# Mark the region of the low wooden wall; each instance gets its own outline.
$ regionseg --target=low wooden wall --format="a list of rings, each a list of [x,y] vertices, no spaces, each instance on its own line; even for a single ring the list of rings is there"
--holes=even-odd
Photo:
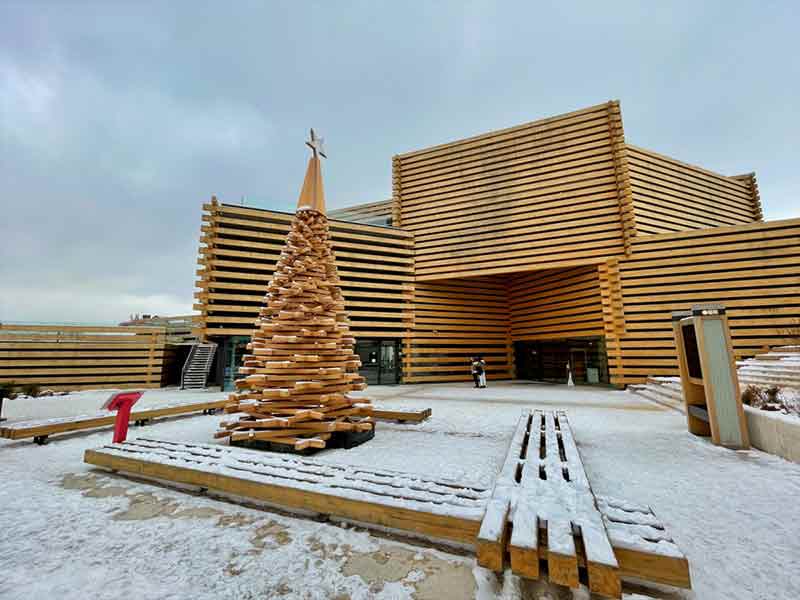
[[[605,265],[604,305],[612,382],[620,385],[643,382],[648,375],[678,375],[678,369],[670,317],[672,311],[689,309],[692,305],[706,302],[723,303],[727,308],[736,358],[751,356],[766,347],[794,343],[789,332],[800,324],[800,218],[744,225],[637,237],[633,241],[631,257]]]
[[[0,382],[13,382],[20,385],[37,383],[42,390],[71,390],[117,388],[160,388],[165,347],[165,329],[157,327],[46,325],[21,325],[1,324],[0,329]]]
[[[513,352],[508,328],[509,312],[505,278],[486,277],[436,282],[417,282],[415,292],[415,323],[412,336],[405,341],[403,361],[403,381],[407,383],[466,381],[470,380],[470,357],[480,355],[487,361],[487,379],[504,379],[513,377]]]

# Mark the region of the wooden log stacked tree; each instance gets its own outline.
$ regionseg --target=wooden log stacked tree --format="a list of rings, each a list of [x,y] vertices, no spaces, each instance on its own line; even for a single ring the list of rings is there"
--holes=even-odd
[[[369,400],[349,398],[348,392],[365,388],[364,378],[357,374],[361,363],[353,349],[355,341],[350,332],[329,235],[319,157],[322,153],[321,143],[312,130],[309,145],[313,150],[288,238],[267,291],[240,373],[246,377],[236,381],[237,391],[231,395],[225,409],[226,413],[239,413],[238,419],[222,423],[216,437],[229,437],[231,443],[261,441],[292,446],[296,450],[323,448],[336,432],[369,431],[374,428]]]

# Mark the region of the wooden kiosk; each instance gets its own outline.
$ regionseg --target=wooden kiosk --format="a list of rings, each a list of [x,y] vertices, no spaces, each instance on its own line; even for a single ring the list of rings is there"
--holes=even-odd
[[[750,445],[742,403],[730,333],[724,305],[696,305],[689,311],[673,312],[672,319],[689,431],[695,435],[710,436],[715,444],[735,449],[748,449]]]

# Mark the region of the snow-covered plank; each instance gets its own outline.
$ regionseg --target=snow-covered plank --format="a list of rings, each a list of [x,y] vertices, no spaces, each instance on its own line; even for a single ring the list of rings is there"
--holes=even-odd
[[[488,503],[476,541],[477,560],[480,565],[498,572],[502,571],[508,536],[508,516],[511,509],[512,497],[518,484],[516,480],[518,469],[524,446],[528,440],[529,430],[531,426],[532,414],[529,410],[524,410],[519,418],[502,466],[492,491],[491,501]]]
[[[543,412],[535,411],[529,430],[529,436],[524,458],[524,465],[537,465],[531,469],[524,468],[522,472],[517,499],[513,514],[513,528],[509,546],[510,561],[513,572],[522,576],[535,579],[539,577],[539,526],[538,503],[542,496],[538,464],[541,450],[540,446],[541,428],[544,417]]]
[[[610,595],[617,594],[620,587],[618,570],[619,566],[601,514],[597,507],[566,413],[558,412],[558,419],[562,444],[570,486],[579,491],[573,523],[580,529],[589,577],[590,591]]]
[[[688,561],[671,537],[663,524],[648,506],[643,506],[619,499],[597,496],[597,506],[601,513],[618,562],[621,576],[632,577],[683,588],[691,588],[691,579]]]
[[[545,417],[545,451],[542,464],[546,478],[540,488],[539,510],[540,516],[547,524],[548,556],[549,581],[574,588],[579,587],[578,560],[572,528],[572,523],[576,495],[565,482],[553,412],[546,412]],[[531,469],[534,464],[526,464],[526,470]],[[585,493],[582,489],[577,493]]]
[[[225,495],[246,498],[271,504],[289,510],[308,511],[434,538],[459,542],[474,543],[490,494],[489,490],[461,485],[454,482],[432,480],[410,474],[346,465],[333,465],[308,458],[299,458],[212,444],[189,444],[156,440],[139,439],[86,451],[84,459],[87,463],[144,477],[200,487]]]

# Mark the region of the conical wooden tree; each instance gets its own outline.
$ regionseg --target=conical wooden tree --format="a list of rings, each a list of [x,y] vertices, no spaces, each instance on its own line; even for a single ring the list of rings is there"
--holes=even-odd
[[[257,441],[288,445],[297,450],[308,448],[323,448],[336,432],[373,430],[369,400],[349,398],[348,392],[364,389],[366,385],[358,372],[361,362],[353,349],[355,341],[350,332],[329,235],[320,164],[321,144],[312,131],[310,146],[312,151],[294,219],[260,312],[240,373],[246,377],[236,381],[237,392],[233,393],[225,410],[229,413],[241,413],[238,419],[222,423],[216,437],[230,437],[231,443]]]

